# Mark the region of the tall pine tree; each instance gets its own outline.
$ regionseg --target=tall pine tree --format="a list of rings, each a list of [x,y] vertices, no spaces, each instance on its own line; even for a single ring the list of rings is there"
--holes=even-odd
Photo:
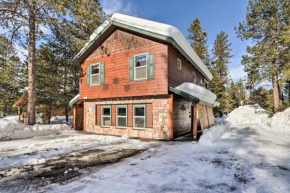
[[[225,32],[221,31],[216,37],[213,47],[212,53],[213,55],[213,59],[210,71],[213,75],[213,79],[212,80],[209,84],[209,89],[217,95],[217,100],[220,104],[220,106],[214,109],[215,113],[217,113],[217,112],[221,114],[225,111],[230,111],[228,110],[232,108],[229,106],[233,103],[230,101],[230,97],[228,93],[226,92],[229,81],[228,74],[228,66],[230,62],[231,56],[232,58],[231,51],[231,44],[228,40],[228,36]]]
[[[248,54],[246,60],[242,63],[246,66],[245,71],[250,74],[254,71],[261,81],[271,81],[273,90],[273,113],[278,113],[279,109],[280,96],[281,90],[279,90],[279,79],[281,76],[281,70],[285,64],[285,46],[282,44],[281,39],[282,34],[285,29],[285,25],[289,22],[289,14],[287,19],[284,15],[283,10],[289,9],[289,1],[281,0],[249,0],[246,16],[246,21],[240,23],[236,29],[238,37],[242,39],[249,39],[253,41],[253,46],[249,46],[247,49]]]
[[[205,30],[201,28],[200,22],[198,18],[195,18],[188,29],[187,30],[189,33],[187,37],[187,38],[190,42],[191,47],[193,48],[196,53],[201,59],[207,67],[210,67],[210,59],[207,44],[207,34]]]

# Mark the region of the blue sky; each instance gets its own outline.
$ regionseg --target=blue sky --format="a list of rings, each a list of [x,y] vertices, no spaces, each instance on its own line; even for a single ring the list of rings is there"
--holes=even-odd
[[[229,36],[229,40],[232,44],[232,54],[233,56],[231,64],[229,66],[231,76],[236,82],[240,77],[244,79],[246,75],[241,64],[241,58],[244,53],[245,55],[246,46],[250,43],[246,41],[242,41],[236,37],[236,33],[233,27],[238,26],[238,23],[245,20],[246,12],[248,1],[246,0],[101,0],[100,2],[103,9],[107,14],[117,13],[122,13],[172,25],[178,28],[184,35],[186,37],[188,33],[187,29],[194,18],[198,18],[201,22],[201,24],[208,34],[208,43],[209,49],[211,49],[216,36],[221,31],[225,31]]]

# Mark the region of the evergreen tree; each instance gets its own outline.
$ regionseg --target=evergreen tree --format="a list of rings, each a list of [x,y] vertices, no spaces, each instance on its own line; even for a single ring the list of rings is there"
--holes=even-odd
[[[228,111],[232,108],[230,106],[232,103],[229,96],[226,91],[227,86],[229,81],[228,74],[228,65],[230,62],[230,58],[233,56],[230,54],[231,50],[231,43],[228,42],[228,35],[223,32],[223,31],[218,34],[217,35],[214,44],[212,52],[213,54],[213,59],[211,67],[212,69],[210,70],[213,75],[213,79],[212,80],[209,84],[209,89],[217,95],[217,100],[220,104],[220,106],[216,108],[214,108],[215,113],[218,113],[217,112],[221,114],[225,111],[230,112]]]
[[[1,26],[8,30],[11,40],[16,40],[20,41],[24,39],[28,41],[28,88],[29,86],[28,95],[28,107],[27,111],[28,117],[28,124],[35,124],[36,120],[35,114],[36,92],[36,75],[35,71],[36,65],[35,61],[36,45],[36,40],[42,38],[40,27],[45,27],[56,26],[60,29],[66,30],[65,26],[69,26],[74,26],[75,30],[71,27],[69,31],[73,32],[80,37],[88,37],[88,34],[92,32],[99,23],[102,16],[100,13],[102,10],[99,4],[98,0],[90,1],[92,0],[76,0],[70,1],[66,0],[60,1],[34,0],[0,0],[0,26]],[[93,29],[92,25],[95,25]]]
[[[258,77],[258,81],[271,81],[273,90],[273,112],[275,113],[279,111],[280,92],[279,87],[279,78],[281,75],[281,70],[285,64],[285,46],[283,45],[281,40],[282,34],[285,30],[285,25],[289,19],[289,14],[287,19],[283,10],[289,9],[289,2],[282,0],[249,0],[246,16],[246,21],[240,23],[238,28],[236,28],[238,37],[242,39],[251,39],[255,45],[247,47],[247,57],[242,59],[245,66],[245,71],[252,76],[253,74]]]
[[[12,45],[4,36],[0,35],[0,110],[4,115],[7,114],[15,113],[17,111],[16,110],[12,108],[12,106],[21,94],[19,90],[21,86],[21,79],[20,79],[22,67],[19,58],[14,56],[16,51],[15,50]]]
[[[207,67],[210,67],[210,60],[207,44],[207,34],[205,30],[201,28],[200,22],[198,18],[195,18],[188,29],[187,30],[189,33],[187,37],[187,38],[190,42],[191,47],[193,48],[196,53]]]

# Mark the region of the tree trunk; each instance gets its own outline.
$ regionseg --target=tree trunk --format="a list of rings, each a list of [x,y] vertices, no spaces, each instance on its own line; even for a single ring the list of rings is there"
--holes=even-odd
[[[28,109],[27,107],[28,123],[30,125],[34,125],[36,121],[35,109],[36,97],[35,81],[36,77],[35,64],[35,31],[36,31],[35,27],[36,23],[35,16],[35,2],[32,2],[30,7],[29,14],[29,27],[28,46]]]
[[[278,76],[277,71],[274,71],[274,72],[272,76],[273,93],[273,108],[274,114],[278,112],[279,110],[279,100],[280,102],[279,95],[278,80]]]
[[[66,105],[65,110],[66,122],[68,122],[68,107]]]

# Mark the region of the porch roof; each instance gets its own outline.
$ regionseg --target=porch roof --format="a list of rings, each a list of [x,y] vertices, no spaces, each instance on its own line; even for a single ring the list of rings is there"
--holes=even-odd
[[[80,94],[77,94],[69,103],[69,107],[72,107],[78,100],[79,102]]]

